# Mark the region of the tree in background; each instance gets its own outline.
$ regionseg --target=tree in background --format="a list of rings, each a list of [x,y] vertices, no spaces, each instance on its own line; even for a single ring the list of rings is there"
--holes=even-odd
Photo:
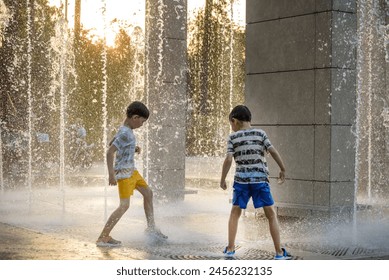
[[[103,108],[107,108],[107,125],[109,134],[115,133],[109,129],[115,127],[122,121],[124,108],[130,100],[143,99],[144,69],[144,44],[143,31],[138,27],[132,28],[126,23],[110,22],[121,27],[114,46],[105,46],[104,39],[94,36],[80,24],[75,32],[68,24],[62,7],[56,8],[49,5],[48,0],[1,0],[3,4],[1,12],[1,34],[0,59],[2,67],[0,69],[0,119],[2,127],[3,159],[7,168],[11,165],[7,162],[14,162],[20,166],[19,159],[23,159],[23,149],[27,146],[22,144],[17,156],[11,153],[12,133],[20,134],[25,139],[26,134],[47,133],[50,137],[50,145],[43,150],[34,139],[32,155],[34,167],[39,168],[42,161],[57,161],[60,156],[60,131],[66,129],[79,120],[88,132],[87,141],[95,143],[94,160],[101,161],[104,156],[102,144],[103,136]],[[204,11],[197,14],[195,19],[189,23],[189,45],[188,49],[189,71],[188,89],[189,107],[187,126],[187,155],[221,155],[224,150],[224,140],[229,131],[227,117],[232,106],[243,102],[244,60],[244,29],[231,21],[231,0],[208,0]],[[32,122],[32,131],[29,131],[29,116]],[[64,120],[64,127],[60,126],[60,119]],[[66,135],[64,145],[68,145]],[[107,96],[104,104],[103,96]]]
[[[73,30],[68,25],[62,7],[56,8],[49,5],[47,0],[2,0],[1,13],[1,31],[0,59],[2,67],[0,67],[0,105],[1,111],[0,115],[3,149],[2,153],[5,168],[10,161],[20,166],[26,144],[18,146],[18,157],[11,153],[16,134],[20,134],[24,140],[30,132],[34,138],[36,132],[47,133],[50,137],[50,146],[45,147],[44,154],[35,140],[32,153],[35,166],[40,167],[38,163],[41,155],[46,154],[48,160],[59,162],[60,124],[60,118],[64,118],[65,130],[79,120],[88,132],[88,141],[97,144],[94,153],[94,159],[101,161],[104,155],[100,144],[103,136],[103,123],[102,106],[108,107],[108,125],[123,118],[123,109],[130,99],[143,95],[143,87],[135,86],[135,78],[144,74],[139,66],[143,64],[143,52],[142,45],[134,42],[136,37],[138,42],[142,32],[138,27],[130,36],[124,27],[118,34],[115,45],[111,47],[105,46],[101,38],[92,37],[90,31],[80,26],[75,40]],[[105,106],[102,99],[105,81],[107,82],[106,93],[107,98]],[[29,132],[29,111],[30,109],[33,126]],[[9,177],[10,170],[6,169],[5,176]],[[134,70],[142,73],[134,76]],[[29,92],[31,97],[31,106],[29,106]],[[65,145],[69,144],[65,134]],[[61,104],[62,97],[66,104]],[[105,50],[106,56],[101,55]],[[63,108],[64,114],[60,116]]]
[[[188,82],[189,108],[187,127],[187,152],[188,156],[201,155],[218,156],[224,153],[225,138],[229,131],[228,115],[232,107],[243,102],[244,88],[244,43],[245,37],[243,28],[231,21],[231,8],[232,0],[207,0],[205,9],[197,14],[194,20],[189,23],[189,39],[188,50],[189,78]]]
[[[32,142],[33,149],[37,150],[37,144],[34,136],[39,132],[49,132],[53,120],[49,117],[52,112],[51,82],[51,39],[55,34],[54,28],[57,14],[55,9],[48,6],[46,0],[15,1],[3,0],[7,12],[8,21],[2,33],[2,43],[0,49],[1,68],[0,73],[1,114],[2,136],[4,144],[3,149],[5,173],[10,172],[24,174],[23,170],[25,166],[26,154],[29,125],[29,115],[31,119],[31,133],[33,137]],[[23,160],[15,165],[22,170],[15,169],[11,163],[19,159]],[[33,164],[41,160],[40,155],[33,158]],[[33,109],[29,112],[29,100]],[[29,92],[33,98],[29,99]]]

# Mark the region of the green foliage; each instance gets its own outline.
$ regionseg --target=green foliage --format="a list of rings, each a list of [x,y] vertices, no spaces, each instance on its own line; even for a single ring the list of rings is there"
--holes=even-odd
[[[0,120],[2,127],[2,136],[6,139],[26,139],[29,128],[29,114],[31,118],[31,131],[33,136],[38,132],[49,132],[52,123],[51,112],[52,95],[50,97],[51,77],[51,39],[54,35],[55,24],[58,14],[56,10],[47,5],[47,0],[31,0],[27,8],[27,1],[2,0],[6,7],[8,20],[7,25],[3,27],[2,42],[0,49],[0,59],[1,63],[0,74],[0,112]],[[3,159],[6,163],[10,161],[19,159],[12,150],[5,148]],[[32,144],[35,151],[40,152],[36,145],[36,139],[32,138]],[[33,97],[29,106],[29,94]],[[27,149],[25,141],[22,148]],[[26,160],[26,151],[22,157]],[[41,157],[40,153],[33,161]],[[17,165],[22,166],[22,162]],[[6,164],[6,169],[10,166]],[[9,169],[5,173],[13,170]]]
[[[137,27],[131,36],[123,29],[118,33],[115,46],[107,47],[101,38],[91,36],[90,30],[81,29],[77,37],[67,24],[61,9],[50,7],[47,0],[29,0],[30,7],[26,7],[27,1],[3,0],[10,14],[8,25],[3,29],[3,38],[0,50],[0,59],[2,66],[0,70],[0,94],[0,116],[3,130],[15,130],[27,134],[29,129],[29,101],[32,102],[31,111],[33,126],[32,133],[41,132],[50,134],[50,149],[45,152],[52,158],[59,158],[60,142],[60,121],[62,111],[66,129],[76,122],[80,122],[87,130],[87,141],[95,143],[94,156],[97,161],[104,157],[102,142],[105,129],[103,125],[104,121],[103,107],[107,108],[107,123],[109,128],[117,127],[124,117],[124,109],[130,101],[143,95],[143,87],[139,86],[144,70],[138,65],[143,65],[144,56],[141,44],[143,31]],[[34,148],[34,157],[42,151]],[[68,144],[65,133],[65,146]],[[28,99],[28,90],[32,98]],[[134,71],[140,72],[134,75]]]
[[[139,51],[132,41],[131,38],[122,28],[117,35],[116,42],[114,47],[106,47],[102,39],[89,38],[87,30],[82,30],[80,39],[77,45],[75,60],[76,78],[75,89],[68,99],[68,114],[70,121],[74,123],[76,118],[80,118],[87,129],[89,134],[89,138],[95,143],[102,143],[105,128],[103,127],[104,119],[103,108],[107,108],[107,122],[109,137],[125,117],[125,108],[135,96],[130,96],[132,91],[135,65],[136,61],[143,59]],[[96,158],[101,157],[104,147],[98,144],[95,151]]]
[[[244,88],[244,30],[232,21],[230,12],[231,0],[207,0],[205,10],[199,12],[193,21],[189,23],[188,63],[190,70],[188,85],[190,98],[187,133],[187,155],[220,155],[224,153],[225,139],[229,131],[228,115],[232,107],[243,102]]]
[[[50,7],[47,0],[2,0],[10,13],[7,26],[2,28],[3,39],[0,48],[0,94],[0,119],[3,130],[29,132],[29,111],[32,119],[32,133],[42,132],[50,135],[50,146],[44,153],[34,145],[33,158],[45,157],[51,159],[60,157],[60,121],[64,118],[66,128],[79,121],[87,130],[87,142],[95,144],[94,160],[101,160],[104,156],[102,142],[105,130],[109,139],[125,116],[124,110],[130,101],[142,99],[144,92],[144,45],[143,31],[139,28],[135,28],[132,34],[127,34],[128,26],[122,26],[113,47],[106,46],[102,38],[91,36],[92,32],[81,28],[77,35],[69,27],[60,9]],[[207,0],[206,9],[198,14],[194,20],[189,23],[188,41],[188,52],[189,78],[188,83],[189,109],[187,123],[187,155],[221,155],[224,151],[224,140],[229,131],[228,115],[231,107],[243,102],[244,78],[244,29],[231,21],[230,9],[231,5],[230,0]],[[9,160],[13,156],[4,154],[4,161]],[[106,120],[107,127],[103,127]],[[29,93],[32,99],[28,99]]]

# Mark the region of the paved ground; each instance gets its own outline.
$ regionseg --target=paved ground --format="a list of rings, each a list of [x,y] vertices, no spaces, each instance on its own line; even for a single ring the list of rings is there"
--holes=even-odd
[[[226,243],[230,193],[211,187],[207,189],[191,189],[194,193],[186,195],[185,200],[173,203],[161,202],[155,204],[156,220],[161,230],[170,237],[165,243],[147,239],[144,234],[145,224],[141,197],[138,193],[132,199],[130,209],[112,232],[113,236],[124,243],[121,248],[103,249],[96,247],[94,242],[103,226],[106,217],[116,207],[117,201],[115,188],[94,187],[68,187],[65,191],[51,188],[36,189],[32,192],[17,190],[3,193],[0,200],[0,259],[7,260],[33,259],[46,260],[87,260],[110,259],[114,260],[139,259],[143,260],[152,259],[203,260],[224,259],[221,253]],[[388,226],[381,222],[381,227],[374,231],[371,224],[361,224],[354,242],[349,226],[320,224],[316,221],[280,218],[283,244],[293,253],[295,259],[389,259]],[[273,259],[273,250],[266,220],[262,217],[257,217],[252,213],[245,213],[240,222],[237,240],[237,259]]]
[[[145,222],[141,196],[138,192],[132,197],[130,208],[112,232],[113,237],[122,241],[124,245],[120,248],[104,249],[95,247],[95,241],[101,230],[107,217],[117,206],[118,201],[116,187],[105,186],[103,166],[93,168],[86,173],[67,178],[68,186],[63,187],[36,182],[30,190],[25,187],[7,189],[0,194],[0,259],[7,260],[33,259],[46,260],[92,260],[105,259],[120,260],[139,259],[208,260],[224,258],[222,251],[226,243],[231,191],[220,190],[212,176],[219,173],[209,168],[207,175],[208,181],[196,180],[200,174],[204,175],[207,170],[197,170],[198,164],[188,163],[189,182],[186,187],[188,193],[183,201],[171,202],[155,199],[155,211],[157,224],[163,232],[169,236],[167,242],[159,242],[145,238],[144,234]],[[358,214],[356,223],[341,223],[309,219],[280,218],[282,244],[291,251],[295,259],[389,259],[389,217],[378,209],[371,209]],[[240,220],[237,239],[237,259],[272,259],[274,252],[266,219],[249,211]]]

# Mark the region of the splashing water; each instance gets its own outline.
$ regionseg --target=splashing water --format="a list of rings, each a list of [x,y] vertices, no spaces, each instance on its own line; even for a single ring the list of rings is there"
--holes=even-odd
[[[107,111],[107,77],[108,79],[107,70],[107,58],[106,35],[106,29],[107,31],[106,22],[106,1],[102,0],[102,13],[104,29],[103,46],[102,59],[103,63],[102,68],[103,79],[102,98],[102,118],[103,142],[102,140],[103,150],[104,166],[107,166],[107,160],[105,156],[107,151],[107,121],[108,112]],[[107,182],[105,183],[104,192],[105,196],[104,201],[104,215],[106,221],[108,219],[107,200]],[[107,177],[107,172],[105,172],[105,177]]]
[[[3,195],[5,189],[4,185],[3,170],[3,154],[2,135],[2,125],[3,125],[1,121],[0,122],[0,190]]]
[[[53,77],[59,73],[59,79],[53,82],[49,96],[55,109],[56,105],[55,101],[59,98],[59,143],[60,179],[59,183],[62,215],[70,212],[74,217],[67,216],[68,221],[64,221],[64,227],[69,226],[68,232],[72,233],[78,230],[74,228],[85,222],[106,220],[108,210],[117,202],[115,190],[107,188],[106,175],[106,168],[97,170],[98,175],[104,176],[104,189],[103,193],[89,186],[81,186],[85,188],[72,188],[67,185],[67,178],[65,172],[65,160],[66,156],[65,145],[66,140],[65,133],[67,124],[67,118],[73,113],[69,111],[67,97],[72,90],[71,86],[67,82],[66,74],[73,72],[71,62],[73,49],[70,45],[66,20],[63,17],[56,22],[58,30],[52,45],[53,56],[57,54],[58,60],[52,59]],[[28,73],[27,87],[28,97],[28,129],[29,138],[28,143],[28,163],[29,167],[28,172],[28,195],[29,207],[38,205],[33,205],[32,196],[45,205],[50,205],[49,209],[54,209],[52,213],[46,213],[47,217],[45,221],[49,221],[46,226],[42,221],[39,225],[54,230],[57,222],[54,216],[55,211],[57,205],[50,200],[53,197],[57,198],[52,189],[45,190],[35,189],[31,182],[33,154],[32,145],[33,125],[32,120],[34,111],[33,100],[33,94],[31,84],[31,77],[33,74],[31,67],[32,60],[31,55],[33,51],[31,41],[32,36],[31,25],[31,10],[27,9],[28,13],[27,30],[27,34],[28,46],[27,50],[28,66],[26,70]],[[220,200],[208,202],[207,200],[203,201],[200,195],[189,197],[189,204],[182,203],[178,205],[168,205],[167,211],[163,214],[169,224],[174,229],[169,229],[171,233],[178,231],[178,227],[173,220],[177,217],[177,208],[181,214],[180,221],[186,225],[190,225],[190,232],[194,232],[199,229],[189,223],[192,221],[185,219],[185,215],[192,217],[196,222],[201,223],[209,213],[216,212],[226,218],[229,211],[223,211],[218,203],[223,204],[226,208],[230,206],[226,197]],[[98,130],[103,132],[102,142],[99,145],[102,151],[98,156],[101,161],[101,153],[103,154],[103,166],[106,167],[106,160],[105,155],[107,147],[107,143],[108,133],[107,129],[108,125],[107,121],[109,116],[109,97],[108,93],[109,79],[107,70],[109,62],[109,50],[104,42],[100,57],[102,63],[98,70],[101,75],[101,103],[101,118],[99,122]],[[316,233],[321,232],[317,236],[323,240],[329,241],[338,239],[348,245],[349,229],[350,224],[336,225],[330,225],[326,224],[322,221],[318,221],[317,225],[309,224],[302,225],[297,223],[286,228],[286,232],[287,238],[296,238],[303,227],[308,228],[312,225],[312,231]],[[374,105],[374,97],[372,94],[374,81],[371,72],[374,68],[371,54],[374,41],[373,37],[368,37],[370,46],[367,53],[364,54],[368,62],[366,66],[369,72],[368,81],[368,99],[366,104],[362,104],[361,97],[362,93],[360,89],[362,85],[358,85],[358,107],[367,106],[369,118],[368,124],[369,136],[369,158],[373,157],[373,149],[374,147],[372,125],[374,119],[372,106]],[[382,240],[387,236],[378,234],[379,229],[387,232],[386,224],[380,228],[361,219],[357,220],[355,215],[354,227],[359,229],[354,229],[354,244],[358,241],[373,247],[380,243],[387,244]],[[235,69],[234,52],[234,33],[231,26],[231,30],[224,30],[224,34],[229,35],[229,55],[230,65],[228,81],[229,87],[227,103],[231,111],[234,96],[233,85],[234,81],[233,77]],[[140,99],[142,95],[140,88],[142,88],[144,82],[142,74],[141,63],[136,59],[137,63],[135,68],[140,69],[129,74],[133,82],[130,89],[125,94],[131,99]],[[162,51],[164,42],[163,38],[164,24],[163,20],[158,19],[158,27],[160,31],[158,35],[158,66],[157,79],[159,83],[162,83],[163,76]],[[7,199],[8,213],[14,209],[11,201],[19,201],[18,193],[13,196],[7,193]],[[219,167],[215,168],[215,161],[210,157],[208,165],[216,169],[206,170],[211,174],[204,179],[212,181],[210,176],[217,174]],[[1,191],[4,192],[3,164],[3,155],[1,151],[0,156],[0,177]],[[198,240],[202,238],[213,241],[219,241],[219,239],[208,236],[202,232],[197,232],[192,236]],[[103,7],[101,15],[104,23],[104,29],[106,32],[106,12],[107,0],[102,0],[101,3]],[[163,18],[166,6],[164,0],[158,0],[158,11],[162,19]],[[146,134],[146,147],[144,150],[146,155],[144,159],[146,170],[148,167],[148,161],[150,157],[147,147],[153,143],[148,143],[148,138]],[[388,129],[389,117],[388,108],[385,108],[381,115],[384,120],[384,126]],[[142,46],[142,39],[132,35],[131,40],[136,45]],[[94,216],[85,213],[92,212],[98,212],[104,207],[104,218],[99,215]],[[188,230],[178,236],[180,242],[186,242]],[[82,211],[85,212],[79,219],[74,218],[80,210],[78,205],[82,205]],[[234,1],[231,2],[230,18],[231,22],[234,21],[234,13],[232,7]],[[378,236],[376,243],[366,237],[369,235]],[[194,167],[201,166],[200,159],[194,159]],[[373,176],[372,172],[374,168],[370,162],[369,167],[369,177]],[[140,207],[135,212],[137,218],[143,214]],[[375,186],[369,185],[368,197],[373,198],[371,189]],[[0,142],[0,151],[6,148],[1,137]],[[225,132],[221,127],[218,136],[225,137]],[[141,48],[136,48],[135,57],[141,57],[142,53],[137,51]],[[144,97],[148,105],[148,90],[145,88],[146,92]],[[357,127],[356,135],[362,130],[366,128],[363,127]],[[361,154],[363,147],[357,146],[357,152]],[[215,232],[225,233],[224,228],[220,229],[218,228]],[[356,216],[361,214],[356,212],[357,202],[356,202],[354,212]],[[136,205],[140,205],[138,198],[134,198]],[[5,132],[0,125],[0,136]],[[360,168],[359,163],[356,161],[356,171]],[[125,236],[126,232],[122,229],[118,231]],[[31,4],[31,0],[26,0],[28,8]],[[200,140],[198,142],[202,145],[201,141],[212,141],[212,139]],[[145,81],[154,77],[144,76]],[[88,229],[88,233],[94,234],[93,229]],[[100,197],[104,197],[104,202],[100,204]],[[382,218],[379,214],[373,213],[377,218]],[[177,9],[182,7],[175,6],[174,10],[177,14]],[[247,240],[258,240],[250,236]],[[32,222],[26,217],[24,222]],[[39,221],[39,215],[33,222]],[[0,17],[0,25],[2,21],[3,16]],[[372,32],[372,26],[363,28],[371,28],[370,32]],[[161,212],[166,211],[161,206]],[[201,213],[196,213],[200,207]],[[358,178],[356,178],[356,185],[358,185]],[[247,233],[251,229],[246,227]],[[359,67],[364,65],[361,61]],[[151,129],[159,129],[159,127],[154,127]],[[148,74],[148,68],[144,70]],[[148,134],[149,128],[145,129]],[[201,177],[204,173],[199,172]],[[202,193],[204,197],[208,194]],[[174,82],[179,81],[178,77]],[[58,189],[58,184],[54,186]],[[386,26],[384,31],[387,32]],[[59,96],[55,95],[59,92]],[[359,187],[355,187],[356,191]],[[358,177],[359,172],[356,172]],[[92,184],[97,184],[92,181]]]
[[[31,40],[32,34],[31,26],[32,22],[31,13],[31,4],[30,0],[26,0],[27,12],[27,89],[28,111],[28,175],[27,175],[29,195],[29,202],[30,208],[32,203],[32,162],[32,128],[32,100],[31,83],[32,79],[31,72],[32,50],[32,44]]]

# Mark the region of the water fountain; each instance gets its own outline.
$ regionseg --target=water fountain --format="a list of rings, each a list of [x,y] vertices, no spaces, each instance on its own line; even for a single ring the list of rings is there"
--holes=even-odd
[[[28,115],[24,119],[11,116],[0,127],[0,158],[0,221],[60,236],[93,240],[109,212],[117,205],[115,189],[107,186],[106,181],[105,154],[108,140],[112,135],[111,127],[117,127],[122,120],[122,110],[113,107],[122,107],[126,104],[113,99],[110,81],[113,77],[110,66],[111,50],[105,43],[106,33],[101,40],[102,44],[96,44],[96,56],[95,65],[84,72],[98,72],[98,80],[79,71],[78,64],[81,60],[73,46],[74,36],[69,30],[69,20],[63,11],[67,2],[61,1],[61,10],[51,18],[55,28],[47,53],[51,66],[48,77],[48,102],[53,120],[48,126],[41,125],[36,119],[40,109],[36,101],[37,84],[33,53],[36,45],[34,33],[37,27],[32,19],[37,11],[47,12],[40,1],[25,0],[23,6],[26,10],[26,36],[20,38],[20,50],[27,50],[23,60],[21,53],[11,49],[13,59],[10,75],[12,97],[19,96],[27,106],[21,107],[21,101],[6,103],[11,114],[13,105]],[[199,192],[174,202],[156,206],[161,226],[172,238],[165,246],[146,246],[142,237],[143,214],[139,197],[134,196],[130,213],[115,233],[126,242],[122,251],[116,251],[122,259],[129,253],[146,258],[141,252],[163,258],[189,259],[188,251],[196,247],[196,256],[201,259],[219,258],[220,249],[225,241],[230,193],[222,193],[216,188],[221,166],[219,155],[225,152],[221,146],[212,156],[186,158],[169,154],[185,152],[183,135],[186,103],[186,65],[180,61],[180,69],[170,76],[172,54],[181,53],[186,45],[185,39],[170,36],[169,24],[185,14],[184,1],[155,0],[149,9],[156,8],[148,11],[152,36],[146,33],[146,47],[148,60],[145,70],[149,75],[141,75],[143,36],[139,32],[130,37],[131,45],[137,46],[133,55],[139,58],[131,65],[140,71],[127,72],[132,82],[123,92],[123,99],[143,99],[160,119],[150,119],[147,128],[139,132],[144,152],[142,169],[146,170],[146,179],[158,189],[163,189],[164,185],[171,183],[182,198],[187,186],[194,187]],[[369,179],[367,189],[356,188],[356,196],[361,194],[369,199],[357,199],[354,207],[368,206],[364,212],[355,211],[355,239],[350,243],[350,224],[326,223],[321,217],[316,220],[293,218],[282,218],[284,240],[292,249],[312,252],[320,256],[338,257],[334,254],[344,247],[354,247],[361,250],[353,255],[369,255],[377,253],[377,248],[385,249],[387,236],[377,233],[375,229],[387,232],[386,223],[374,229],[364,219],[371,214],[376,215],[383,212],[370,211],[373,203],[382,193],[375,190],[376,181]],[[371,159],[375,154],[375,121],[377,110],[383,121],[383,127],[388,128],[389,118],[388,102],[375,110],[376,99],[371,93],[375,82],[373,73],[375,60],[370,56],[373,51],[373,38],[369,35],[358,40],[368,40],[368,46],[362,50],[366,54],[367,62],[360,56],[360,65],[368,65],[367,77],[362,72],[364,84],[360,84],[360,95],[367,99],[358,105],[367,109],[359,116],[363,125],[359,126],[356,135],[365,133],[357,149],[365,151],[365,138],[369,148],[367,152],[369,161],[366,173],[360,172],[359,185],[365,186],[365,178],[373,178],[377,166]],[[100,162],[89,170],[83,170],[71,173],[68,169],[68,140],[67,132],[79,111],[84,104],[91,105],[90,113],[92,117],[82,116],[87,123],[88,131],[98,146],[93,156],[95,162]],[[254,224],[248,210],[239,236],[243,253],[240,258],[262,257],[270,258],[272,254],[253,248],[259,245],[271,252],[265,220]],[[221,67],[228,68],[229,77],[225,80],[215,75],[226,91],[226,104],[219,108],[228,112],[237,102],[233,87],[234,73],[238,67],[234,62],[235,36],[232,25],[222,26],[230,51],[222,55],[222,60],[230,60]],[[37,177],[39,149],[34,138],[37,126],[49,134],[53,145],[44,161],[54,160],[57,164],[53,172],[56,178]],[[20,164],[19,173],[25,172],[25,178],[19,179],[10,172],[8,165],[17,163],[17,159],[9,155],[10,144],[26,147],[27,162]],[[9,141],[9,124],[16,120],[20,122],[26,137]],[[81,77],[90,78],[90,99],[77,99],[82,83]],[[104,33],[109,28],[107,18],[108,1],[102,0],[100,16],[104,23]],[[221,125],[216,134],[221,144],[229,128],[227,123],[227,128]],[[167,148],[163,145],[169,140],[163,131],[173,132],[175,143]],[[235,15],[233,7],[235,1],[231,1],[227,15],[232,23]],[[380,139],[389,145],[389,133],[381,129]],[[175,97],[171,93],[180,94],[180,100],[167,105],[165,101]],[[186,32],[182,25],[175,25],[179,36]],[[218,112],[218,124],[224,121],[223,113]],[[137,225],[129,234],[127,224]],[[164,164],[164,160],[173,162],[174,168]],[[169,126],[168,122],[179,122],[179,126]],[[203,176],[207,178],[198,184],[194,183]],[[180,110],[177,117],[170,113],[176,110]],[[148,85],[143,96],[143,83]],[[92,124],[88,121],[94,118],[99,120]],[[198,188],[207,180],[209,185]],[[377,216],[382,221],[386,221],[384,216]],[[369,235],[375,236],[374,240],[365,237]],[[166,181],[160,180],[162,176],[168,177]],[[0,25],[4,16],[0,13]],[[172,250],[178,253],[172,257]],[[17,95],[24,90],[25,94]]]
[[[9,18],[8,10],[3,1],[0,1],[0,47],[2,47],[3,35],[3,30],[7,25]],[[3,167],[3,153],[2,132],[2,128],[3,124],[0,120],[0,185],[2,195],[4,192],[4,179],[3,172],[4,174]]]
[[[3,160],[2,151],[0,154],[0,184],[1,192],[3,195],[4,191],[4,186],[3,169]],[[0,150],[1,152],[3,148],[2,147],[2,139],[1,134],[2,136],[1,128],[2,124],[0,124]]]
[[[104,30],[103,41],[103,45],[102,60],[103,62],[101,71],[103,76],[102,99],[102,113],[103,125],[102,123],[103,137],[102,145],[103,151],[103,155],[106,155],[108,143],[107,138],[107,116],[108,118],[107,109],[107,81],[108,77],[107,72],[107,58],[106,35],[106,29],[107,31],[106,22],[106,4],[105,0],[103,0],[102,3],[103,29]],[[104,198],[105,196],[104,205],[104,217],[106,221],[108,219],[107,206],[107,181],[104,187]],[[102,164],[107,167],[107,161],[105,156]],[[104,173],[105,177],[107,177],[107,172]]]
[[[358,86],[359,99],[358,100],[358,116],[357,123],[359,131],[357,134],[357,149],[356,166],[357,170],[356,187],[361,204],[382,204],[382,199],[387,199],[386,193],[388,184],[386,171],[387,169],[386,151],[388,148],[385,142],[386,136],[386,129],[385,122],[388,101],[387,90],[385,83],[385,70],[388,66],[385,60],[386,54],[386,43],[387,45],[385,30],[385,17],[388,12],[384,5],[382,6],[376,1],[361,1],[360,8],[361,22],[359,28],[359,63]]]
[[[66,210],[67,193],[75,180],[77,184],[82,184],[82,180],[77,180],[73,174],[69,157],[71,131],[75,117],[72,111],[76,104],[73,96],[79,88],[82,73],[78,72],[76,59],[78,54],[74,50],[74,34],[69,30],[68,1],[60,1],[58,10],[48,6],[47,1],[30,1],[11,3],[1,1],[1,35],[3,46],[2,59],[6,58],[10,59],[7,71],[3,73],[8,79],[7,87],[2,88],[3,103],[2,108],[1,135],[1,192],[27,188],[29,195],[28,204],[31,208],[32,204],[39,203],[40,195],[39,189],[47,187],[49,191],[58,191],[54,203],[60,204],[64,214]],[[104,162],[108,136],[107,128],[108,119],[113,120],[112,113],[108,118],[107,103],[107,48],[104,40],[100,59],[101,65],[102,80],[100,89],[102,93],[101,104],[101,123],[95,123],[88,127],[88,131],[100,130],[95,134],[102,134],[101,141],[96,139],[101,145],[102,154],[96,152],[89,155],[95,160]],[[35,51],[41,51],[37,48],[45,48],[42,52],[41,64],[47,63],[45,70],[46,76],[41,78],[37,71],[37,61]],[[35,17],[47,13],[45,24],[49,26],[47,30],[35,23]],[[47,147],[41,147],[35,136],[45,131]],[[19,17],[25,16],[16,12],[17,9],[26,12],[25,27],[17,21],[23,22]],[[15,30],[26,30],[26,37],[9,34]],[[22,80],[13,79],[13,73],[20,73],[24,75]],[[13,19],[12,28],[6,30],[7,18]],[[26,56],[16,52],[19,46],[26,49]],[[38,34],[44,39],[40,43],[35,39]],[[41,86],[42,80],[45,85],[44,89],[37,89],[35,85]],[[25,108],[27,118],[23,119],[22,113]],[[23,101],[26,106],[15,109]],[[11,123],[15,123],[16,129],[12,129]],[[22,151],[27,160],[23,162]],[[100,16],[105,18],[105,9]],[[95,104],[95,98],[89,104]],[[124,95],[129,95],[129,89]],[[25,87],[24,94],[21,87]],[[124,116],[120,110],[120,117]],[[104,6],[106,1],[101,1]],[[46,126],[41,124],[47,122]]]

